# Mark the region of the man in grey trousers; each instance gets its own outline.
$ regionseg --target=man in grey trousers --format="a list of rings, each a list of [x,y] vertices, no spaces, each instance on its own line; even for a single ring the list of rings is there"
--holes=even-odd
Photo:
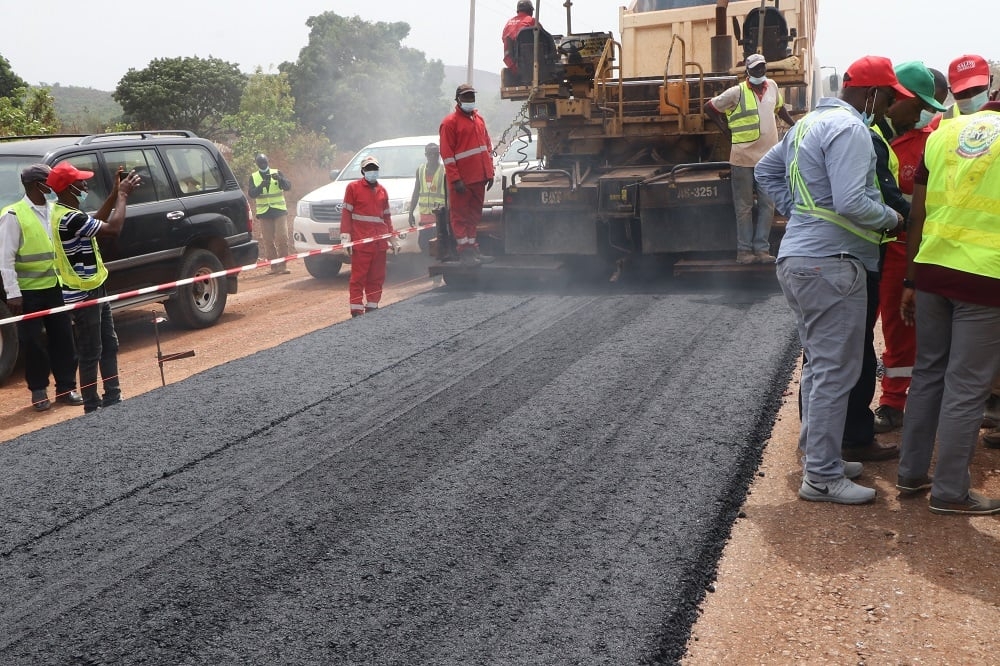
[[[777,277],[797,321],[798,332],[808,363],[803,366],[801,377],[802,410],[799,446],[803,453],[804,475],[798,494],[803,500],[858,504],[874,501],[876,491],[851,481],[862,473],[862,463],[842,461],[841,448],[849,394],[861,373],[867,303],[867,271],[878,271],[879,245],[886,232],[902,224],[902,217],[882,201],[875,180],[876,158],[868,128],[875,116],[881,115],[897,96],[911,96],[897,81],[890,60],[869,55],[852,64],[844,75],[842,98],[824,98],[755,167],[755,179],[774,201],[777,209],[789,217],[777,259]]]

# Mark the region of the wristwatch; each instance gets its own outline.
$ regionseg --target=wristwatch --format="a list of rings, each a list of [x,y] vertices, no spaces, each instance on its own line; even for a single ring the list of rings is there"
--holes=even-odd
[[[915,284],[914,280],[907,278],[903,278],[903,287],[906,288],[915,289]]]

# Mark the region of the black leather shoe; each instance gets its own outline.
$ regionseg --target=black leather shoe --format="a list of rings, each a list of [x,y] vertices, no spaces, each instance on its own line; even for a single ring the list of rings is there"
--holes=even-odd
[[[74,390],[60,394],[56,396],[56,402],[74,406],[84,405],[84,400],[80,393]]]
[[[43,411],[48,410],[51,406],[51,401],[48,399],[46,390],[32,390],[32,408],[36,411]]]
[[[855,462],[876,461],[880,461],[893,459],[899,457],[899,447],[895,444],[883,443],[873,440],[869,445],[863,446],[842,447],[841,457],[845,460]]]

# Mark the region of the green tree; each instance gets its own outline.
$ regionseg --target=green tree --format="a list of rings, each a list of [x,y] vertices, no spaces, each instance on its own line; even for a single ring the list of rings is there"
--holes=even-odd
[[[189,129],[202,136],[213,138],[220,133],[222,116],[237,112],[246,81],[237,64],[229,63],[217,58],[179,57],[166,59],[155,59],[143,70],[130,69],[120,81],[113,95],[124,111],[123,121],[138,129]]]
[[[444,75],[443,64],[438,60],[427,61],[423,52],[401,46],[411,29],[407,23],[367,22],[358,17],[344,18],[330,11],[307,19],[310,30],[309,42],[296,63],[283,63],[280,69],[288,74],[299,120],[307,127],[325,134],[334,142],[350,148],[358,148],[372,141],[403,135],[434,133],[449,107],[440,92]]]
[[[30,88],[24,87],[14,91],[8,96],[0,97],[0,135],[29,135],[50,134],[59,130],[59,123],[55,113],[54,100],[47,88]]]
[[[28,88],[28,84],[12,70],[10,63],[5,57],[0,56],[0,97],[6,98],[14,96],[17,91]]]
[[[248,81],[240,101],[239,111],[224,118],[224,124],[234,137],[232,166],[237,173],[248,173],[253,170],[253,158],[257,153],[262,152],[285,161],[303,162],[319,167],[316,161],[324,162],[323,155],[329,152],[330,146],[326,137],[305,130],[298,124],[294,109],[295,102],[285,73],[265,74],[259,67]]]

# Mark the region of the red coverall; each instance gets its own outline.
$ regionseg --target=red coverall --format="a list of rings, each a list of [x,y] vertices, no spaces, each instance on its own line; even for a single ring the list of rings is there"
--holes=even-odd
[[[907,262],[907,245],[905,233],[901,233],[897,240],[887,244],[880,282],[879,313],[885,346],[885,350],[882,357],[885,373],[881,381],[880,406],[887,406],[900,410],[904,410],[916,352],[915,329],[904,325],[899,311],[903,287],[902,282],[906,274]],[[939,124],[940,114],[925,128],[910,130],[892,141],[891,146],[899,161],[899,188],[905,195],[913,195],[914,174],[920,163],[928,136]]]
[[[487,183],[494,178],[494,168],[492,158],[492,144],[483,120],[475,110],[470,114],[463,112],[457,104],[455,111],[444,118],[439,129],[440,151],[447,179],[449,208],[452,227],[459,253],[469,249],[479,250],[476,240],[477,225],[481,221]],[[461,179],[466,188],[464,194],[454,190],[454,182]]]
[[[370,185],[363,178],[350,183],[346,189],[341,219],[341,234],[351,234],[352,243],[393,232],[387,190],[380,184]],[[387,239],[374,241],[351,247],[351,272],[349,284],[350,309],[352,313],[369,311],[376,309],[381,298],[386,271]]]
[[[504,57],[503,61],[506,67],[514,73],[517,73],[517,64],[514,59],[513,48],[513,44],[516,39],[517,35],[521,29],[533,27],[535,23],[534,17],[524,12],[518,12],[516,16],[508,20],[502,32],[502,39],[504,51]]]

